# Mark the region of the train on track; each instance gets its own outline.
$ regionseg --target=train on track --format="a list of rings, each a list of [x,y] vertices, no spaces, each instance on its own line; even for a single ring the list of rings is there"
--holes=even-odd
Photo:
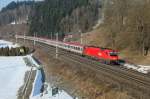
[[[150,67],[148,66],[142,66],[133,64],[129,62],[124,61],[126,60],[121,60],[118,55],[118,51],[116,50],[115,50],[108,48],[104,48],[92,46],[88,46],[77,43],[65,42],[64,42],[53,40],[51,40],[49,39],[36,37],[26,36],[17,35],[14,37],[22,39],[27,39],[33,41],[35,41],[43,43],[50,45],[54,47],[58,47],[66,51],[67,51],[78,54],[84,56],[94,59],[101,62],[102,63],[111,65],[113,64],[117,65],[115,64],[122,66],[124,68],[131,69],[135,71],[137,71],[141,73],[146,74],[150,72]]]
[[[39,41],[45,43],[46,43],[52,46],[56,46],[60,48],[74,53],[79,54],[83,56],[89,57],[90,58],[95,59],[103,63],[108,64],[117,64],[119,59],[118,55],[118,51],[108,48],[105,48],[93,46],[88,46],[77,43],[65,42],[58,41],[42,38],[37,38],[26,36],[25,37],[25,38],[23,37],[25,36],[18,36],[18,38],[21,38],[33,40]]]

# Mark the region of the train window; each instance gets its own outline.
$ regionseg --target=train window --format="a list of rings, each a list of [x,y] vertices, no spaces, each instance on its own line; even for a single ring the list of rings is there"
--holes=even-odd
[[[119,54],[116,52],[110,52],[110,54],[109,52],[110,56],[117,56]]]

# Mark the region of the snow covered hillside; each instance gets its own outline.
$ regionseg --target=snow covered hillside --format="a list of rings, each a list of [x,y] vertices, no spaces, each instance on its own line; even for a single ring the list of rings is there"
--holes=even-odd
[[[25,73],[28,69],[29,71],[29,67],[27,67],[23,59],[23,57],[0,57],[0,98],[3,99],[17,99],[17,96],[19,88],[24,84],[24,81]]]

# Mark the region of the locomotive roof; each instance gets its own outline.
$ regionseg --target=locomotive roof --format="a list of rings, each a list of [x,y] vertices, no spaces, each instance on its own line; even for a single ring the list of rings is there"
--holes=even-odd
[[[87,46],[85,47],[89,47],[100,48],[102,50],[107,50],[105,49],[110,50],[114,50],[110,48],[101,47],[93,46]]]

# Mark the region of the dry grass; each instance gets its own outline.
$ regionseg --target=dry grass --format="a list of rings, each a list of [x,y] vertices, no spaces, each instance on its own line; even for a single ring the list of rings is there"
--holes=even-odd
[[[81,98],[85,97],[85,99],[131,99],[131,97],[127,95],[127,93],[126,92],[122,92],[118,91],[116,87],[108,83],[107,84],[100,80],[99,81],[93,71],[84,68],[80,68],[80,66],[70,66],[69,64],[62,62],[58,60],[55,60],[52,56],[49,60],[47,53],[46,53],[42,50],[41,49],[37,49],[35,54],[37,58],[39,58],[44,66],[44,69],[46,73],[46,77],[47,81],[51,82],[52,79],[54,81],[52,82],[59,86],[63,87],[64,89],[67,88],[66,91],[67,89],[70,93],[71,94],[78,96],[82,97]],[[50,77],[54,76],[53,77],[53,78]]]

